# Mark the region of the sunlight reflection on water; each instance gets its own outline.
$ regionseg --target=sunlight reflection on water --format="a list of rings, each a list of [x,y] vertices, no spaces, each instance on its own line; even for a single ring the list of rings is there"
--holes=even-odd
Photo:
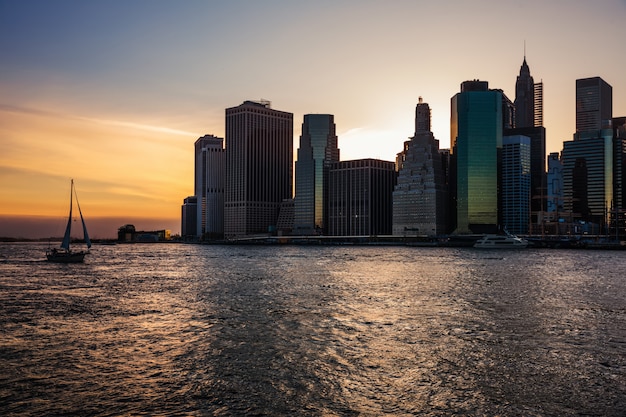
[[[84,265],[59,265],[40,262],[45,247],[36,244],[0,245],[0,291],[2,339],[0,346],[0,413],[15,415],[71,414],[92,415],[364,415],[560,415],[578,413],[589,415],[624,415],[626,411],[626,285],[623,275],[626,259],[624,252],[566,251],[483,252],[470,249],[379,247],[126,245],[96,247]]]

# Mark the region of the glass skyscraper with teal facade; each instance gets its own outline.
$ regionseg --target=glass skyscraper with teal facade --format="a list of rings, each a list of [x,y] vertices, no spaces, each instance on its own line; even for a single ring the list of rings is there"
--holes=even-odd
[[[328,167],[333,162],[339,161],[338,139],[336,133],[336,128],[333,115],[327,114],[306,114],[304,118],[295,168],[295,178],[296,186],[294,204],[294,228],[293,233],[297,235],[306,235],[326,233],[327,225],[327,214],[325,210],[327,198]]]
[[[498,201],[499,155],[502,145],[503,122],[502,111],[503,93],[499,90],[489,90],[487,82],[475,80],[461,83],[461,92],[451,98],[451,147],[453,170],[455,174],[453,194],[453,199],[455,203],[456,233],[483,233],[496,232],[498,225]]]

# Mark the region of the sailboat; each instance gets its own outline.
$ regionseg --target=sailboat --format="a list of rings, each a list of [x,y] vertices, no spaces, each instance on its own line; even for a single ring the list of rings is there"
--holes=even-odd
[[[73,179],[71,180],[70,195],[70,205],[69,216],[63,240],[59,248],[54,248],[46,252],[46,256],[48,261],[60,263],[79,263],[84,261],[84,257],[88,253],[91,246],[91,242],[89,238],[87,230],[75,189]],[[87,251],[72,251],[70,248],[70,241],[72,221],[72,216],[73,202],[75,199],[79,212],[83,230],[84,240],[87,246]]]

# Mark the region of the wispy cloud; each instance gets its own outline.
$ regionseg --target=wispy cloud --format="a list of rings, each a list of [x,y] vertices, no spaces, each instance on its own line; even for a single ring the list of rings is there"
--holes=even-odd
[[[199,136],[197,132],[193,132],[161,126],[131,121],[95,118],[52,111],[44,109],[24,107],[0,103],[0,112],[11,113],[16,113],[30,115],[53,118],[62,119],[74,120],[110,126],[129,128],[139,130],[182,136]]]

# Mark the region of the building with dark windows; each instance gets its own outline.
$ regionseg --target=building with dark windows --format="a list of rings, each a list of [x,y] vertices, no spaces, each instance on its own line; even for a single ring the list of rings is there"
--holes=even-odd
[[[558,221],[562,218],[564,209],[563,202],[563,166],[558,152],[553,152],[548,155],[547,187],[546,198],[546,214],[545,221],[550,222],[554,222]]]
[[[392,231],[392,195],[396,178],[395,164],[392,162],[373,159],[355,160],[334,162],[330,164],[329,177],[328,220],[328,235],[333,236],[363,236],[390,235]]]
[[[420,97],[415,111],[415,134],[410,140],[405,142],[403,151],[397,155],[396,162],[398,173],[397,183],[393,193],[393,234],[397,236],[433,236],[448,233],[448,192],[446,174],[446,167],[439,149],[439,141],[435,139],[431,131],[431,115],[429,106]]]
[[[516,234],[527,234],[529,229],[530,214],[531,160],[531,139],[525,136],[503,136],[501,180],[501,196],[502,224],[508,232]]]
[[[488,89],[488,82],[475,80],[461,83],[461,92],[451,98],[451,152],[453,180],[452,195],[455,206],[456,233],[484,233],[495,232],[498,227],[498,180],[499,176],[498,161],[502,143],[503,126],[502,107],[502,91]]]
[[[226,109],[226,176],[224,202],[224,236],[228,238],[256,234],[265,234],[276,229],[280,206],[284,200],[292,198],[293,175],[293,114],[272,109],[269,101],[246,101],[239,106]]]
[[[576,80],[576,131],[572,141],[564,142],[561,158],[563,165],[563,179],[564,209],[571,219],[594,223],[602,230],[606,231],[610,221],[609,214],[614,203],[615,160],[614,155],[615,150],[614,133],[612,126],[612,87],[599,77]]]
[[[579,79],[576,80],[576,132],[583,132],[598,131],[604,129],[611,129],[612,109],[612,87],[599,77],[591,77],[593,78]]]
[[[181,208],[181,237],[185,240],[195,240],[198,238],[197,231],[197,196],[190,196],[185,198],[183,204]]]
[[[339,161],[339,152],[334,116],[329,114],[306,114],[304,118],[295,168],[294,228],[293,233],[299,235],[326,234],[327,213],[325,213],[327,194],[328,170],[331,163]]]
[[[222,239],[224,232],[224,189],[226,169],[226,156],[222,138],[211,135],[206,135],[195,141],[195,173],[194,190],[198,205],[195,235],[201,239]]]
[[[504,127],[504,136],[511,136],[522,135],[530,138],[531,144],[530,150],[531,154],[531,224],[538,225],[542,221],[543,213],[546,209],[546,132],[543,126],[543,83],[534,83],[525,56],[516,81],[515,112],[515,124],[513,128]]]
[[[611,210],[611,216],[612,232],[621,237],[626,237],[626,116],[612,119],[614,151],[614,201]]]
[[[613,135],[611,128],[597,131],[576,133],[573,141],[566,141],[562,152],[563,174],[564,206],[565,211],[572,219],[592,222],[600,226],[606,226],[607,212],[613,200]]]

